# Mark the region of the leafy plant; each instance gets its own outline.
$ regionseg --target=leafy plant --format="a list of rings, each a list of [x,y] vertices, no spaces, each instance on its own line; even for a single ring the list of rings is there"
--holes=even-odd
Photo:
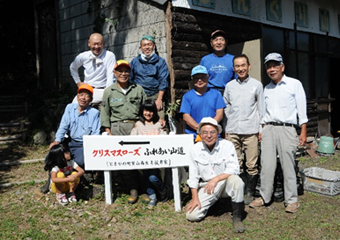
[[[181,99],[177,99],[174,103],[169,103],[166,111],[166,114],[170,115],[174,117],[176,116],[176,113],[177,115],[180,107]]]

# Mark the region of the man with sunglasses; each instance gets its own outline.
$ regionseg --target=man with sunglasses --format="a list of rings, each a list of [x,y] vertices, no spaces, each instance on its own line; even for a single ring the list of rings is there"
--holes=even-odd
[[[186,123],[185,133],[193,135],[195,141],[199,141],[201,139],[197,135],[198,123],[205,117],[210,117],[214,118],[218,122],[222,121],[223,115],[223,110],[226,106],[223,99],[222,95],[218,91],[214,89],[208,89],[207,86],[209,77],[207,69],[203,66],[199,65],[192,69],[191,76],[193,82],[194,88],[185,93],[182,99],[180,113],[183,113],[183,119]]]
[[[200,122],[197,129],[197,133],[201,135],[202,141],[195,144],[189,152],[189,178],[187,182],[191,190],[192,195],[192,199],[187,206],[187,211],[186,218],[190,221],[200,221],[205,217],[210,207],[216,203],[218,199],[227,197],[231,198],[233,214],[233,219],[234,231],[238,233],[244,232],[245,228],[242,221],[244,212],[244,204],[243,200],[244,184],[239,175],[239,166],[235,149],[233,145],[230,141],[223,139],[217,137],[221,133],[222,129],[216,120],[210,117],[205,117]]]

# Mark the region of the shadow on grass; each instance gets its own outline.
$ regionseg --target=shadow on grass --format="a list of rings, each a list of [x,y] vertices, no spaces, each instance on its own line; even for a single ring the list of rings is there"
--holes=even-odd
[[[5,162],[6,161],[14,162],[26,156],[26,154],[25,152],[20,150],[18,146],[18,143],[10,143],[6,144],[0,145],[0,183],[4,183],[8,182],[8,179],[6,179],[5,174],[6,172],[10,172],[13,166],[14,165],[3,165]]]
[[[7,160],[12,161],[16,161],[23,158],[23,157],[27,156],[24,149],[19,148],[19,143],[7,143],[9,144],[0,145],[0,162],[3,162]]]

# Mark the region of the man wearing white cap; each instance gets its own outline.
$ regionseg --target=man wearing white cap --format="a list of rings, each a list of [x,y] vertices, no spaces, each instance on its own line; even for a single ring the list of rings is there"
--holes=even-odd
[[[187,206],[187,211],[186,218],[190,221],[200,221],[205,217],[210,207],[217,202],[218,198],[231,197],[233,212],[233,223],[235,232],[244,232],[245,230],[242,220],[244,209],[243,194],[244,184],[239,175],[239,166],[235,149],[232,143],[227,140],[218,138],[218,134],[223,130],[214,118],[206,117],[200,121],[197,131],[201,136],[202,141],[195,144],[189,152],[189,178],[187,182],[191,189],[192,199]]]
[[[275,173],[277,162],[277,153],[279,156],[284,178],[284,185],[285,211],[289,213],[296,213],[299,207],[295,166],[295,154],[297,146],[305,145],[307,132],[306,97],[303,87],[300,81],[296,79],[288,77],[284,74],[285,66],[281,55],[277,53],[269,53],[266,57],[264,62],[268,76],[273,80],[264,88],[265,114],[263,120],[262,140],[261,149],[261,172],[260,176],[261,180],[260,197],[254,200],[249,206],[253,208],[263,206],[271,202]],[[299,138],[297,138],[297,133],[294,126],[298,124],[301,126],[301,132]]]

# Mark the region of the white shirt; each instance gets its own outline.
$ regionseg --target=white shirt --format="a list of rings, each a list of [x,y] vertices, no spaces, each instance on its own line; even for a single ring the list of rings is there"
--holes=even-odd
[[[106,88],[113,84],[114,80],[114,76],[113,72],[116,61],[115,55],[111,51],[103,50],[103,53],[97,57],[90,50],[79,54],[70,65],[70,71],[73,78],[76,84],[81,81],[79,75],[78,70],[82,65],[84,68],[84,82],[96,88]]]
[[[239,175],[239,165],[236,152],[234,146],[230,141],[223,139],[218,139],[213,150],[211,152],[202,141],[195,144],[191,149],[189,153],[189,178],[187,182],[190,188],[198,188],[199,184],[199,180],[201,179],[205,182],[207,182],[213,178],[223,173],[234,175]]]
[[[227,106],[224,110],[227,118],[227,122],[225,127],[227,134],[255,134],[260,132],[263,114],[264,105],[263,96],[263,86],[261,82],[253,78],[249,77],[243,81],[238,80],[240,79],[235,79],[231,81],[226,85],[223,97],[225,102]]]
[[[273,82],[270,83],[265,87],[264,92],[265,110],[264,123],[273,122],[280,122],[284,123],[297,124],[297,115],[299,119],[299,125],[301,125],[308,122],[306,111],[306,97],[305,92],[301,83],[299,80],[289,77],[284,75],[281,81],[275,85]]]

